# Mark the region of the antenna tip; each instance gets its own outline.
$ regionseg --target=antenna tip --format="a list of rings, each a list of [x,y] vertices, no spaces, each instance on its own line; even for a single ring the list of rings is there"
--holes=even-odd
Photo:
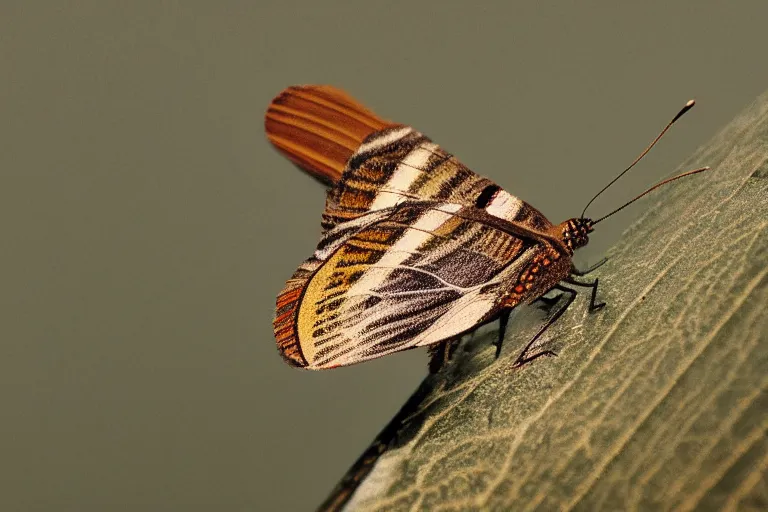
[[[677,114],[672,120],[670,123],[670,126],[674,123],[694,106],[696,100],[692,99],[691,98],[685,105]]]

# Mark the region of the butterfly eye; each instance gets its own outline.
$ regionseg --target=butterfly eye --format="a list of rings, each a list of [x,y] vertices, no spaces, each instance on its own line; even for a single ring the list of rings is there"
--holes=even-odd
[[[490,202],[494,196],[500,189],[500,187],[496,185],[489,185],[484,189],[477,198],[475,204],[476,208],[485,208]]]

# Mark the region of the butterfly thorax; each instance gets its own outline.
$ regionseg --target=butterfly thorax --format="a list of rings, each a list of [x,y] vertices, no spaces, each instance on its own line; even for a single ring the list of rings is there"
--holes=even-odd
[[[535,300],[569,275],[571,271],[571,258],[575,250],[587,244],[589,240],[588,234],[593,231],[591,219],[582,218],[572,218],[552,227],[547,231],[554,240],[547,241],[542,239],[537,253],[530,262],[526,264],[509,290],[499,301],[507,307],[513,307],[520,303],[529,303]],[[536,211],[526,204],[527,208]],[[553,243],[556,239],[560,243]]]

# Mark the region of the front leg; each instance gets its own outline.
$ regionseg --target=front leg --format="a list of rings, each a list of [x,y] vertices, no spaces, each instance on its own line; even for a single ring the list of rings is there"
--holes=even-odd
[[[547,321],[532,338],[521,352],[513,365],[518,367],[529,363],[542,356],[555,356],[558,355],[549,350],[542,351],[530,356],[526,356],[528,351],[543,333],[561,317],[573,302],[576,298],[577,292],[574,290],[557,284],[554,288],[563,292],[567,297],[563,304]]]
[[[577,281],[570,277],[567,278],[563,280],[563,281],[572,285],[590,288],[592,288],[589,308],[589,312],[594,312],[599,310],[603,308],[606,304],[605,302],[596,303],[596,297],[599,280],[596,278],[593,282],[588,283]]]
[[[584,270],[578,270],[575,266],[571,265],[571,274],[577,276],[582,277],[592,272],[607,262],[609,258],[605,257],[599,261],[595,264],[591,266]]]
[[[568,288],[558,284],[552,288],[565,292],[557,298],[567,295],[566,300],[562,307],[557,310],[529,342],[520,354],[514,364],[516,366],[521,366],[530,362],[542,356],[556,356],[557,354],[549,350],[542,351],[531,356],[526,356],[527,352],[540,336],[565,312],[575,299],[577,294],[575,290]],[[606,304],[596,302],[596,295],[599,281],[596,279],[592,282],[588,283],[577,281],[570,277],[562,281],[576,286],[592,288],[589,309],[590,312],[594,312],[603,308]]]
[[[547,297],[543,296],[543,295],[535,300],[534,303],[541,302],[541,304],[538,308],[546,312],[550,312],[554,306],[558,303],[562,295],[563,294],[559,294],[552,297]]]

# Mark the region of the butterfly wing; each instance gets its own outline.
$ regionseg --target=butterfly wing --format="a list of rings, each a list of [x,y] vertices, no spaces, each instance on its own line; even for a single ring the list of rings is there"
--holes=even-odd
[[[313,256],[299,267],[278,297],[274,329],[280,351],[289,364],[316,369],[355,363],[407,348],[440,342],[474,327],[498,313],[499,298],[507,295],[528,263],[557,244],[548,234],[554,226],[537,210],[474,172],[413,128],[382,120],[342,91],[329,86],[288,87],[271,104],[267,114],[266,131],[274,145],[289,158],[333,186],[329,192],[322,221],[324,235]]]
[[[406,126],[399,126],[372,133],[350,158],[339,180],[329,192],[322,220],[323,229],[327,230],[372,211],[388,208],[409,201],[440,201],[478,209],[499,219],[515,223],[532,231],[547,232],[554,227],[538,210],[505,191],[491,180],[475,173],[424,135]]]
[[[332,237],[294,275],[278,299],[278,313],[274,325],[280,351],[289,363],[312,369],[320,369],[356,363],[409,348],[433,344],[460,334],[498,315],[501,297],[511,295],[521,273],[546,247],[546,242],[523,230],[517,232],[476,218],[471,208],[454,203],[408,202],[367,214],[339,226],[354,231],[338,237],[338,227],[327,234]]]
[[[331,184],[338,182],[348,160],[369,135],[396,125],[377,116],[343,91],[335,87],[323,85],[289,86],[271,101],[265,116],[265,131],[271,143],[289,159],[321,180]]]
[[[490,180],[475,173],[424,135],[410,127],[382,119],[342,90],[325,84],[287,87],[271,103],[267,112],[265,126],[268,138],[287,157],[322,180],[332,184],[322,221],[324,231],[378,209],[383,209],[409,200],[440,201],[481,208],[501,219],[515,222],[532,230],[545,232],[554,227],[539,211],[507,192]]]

